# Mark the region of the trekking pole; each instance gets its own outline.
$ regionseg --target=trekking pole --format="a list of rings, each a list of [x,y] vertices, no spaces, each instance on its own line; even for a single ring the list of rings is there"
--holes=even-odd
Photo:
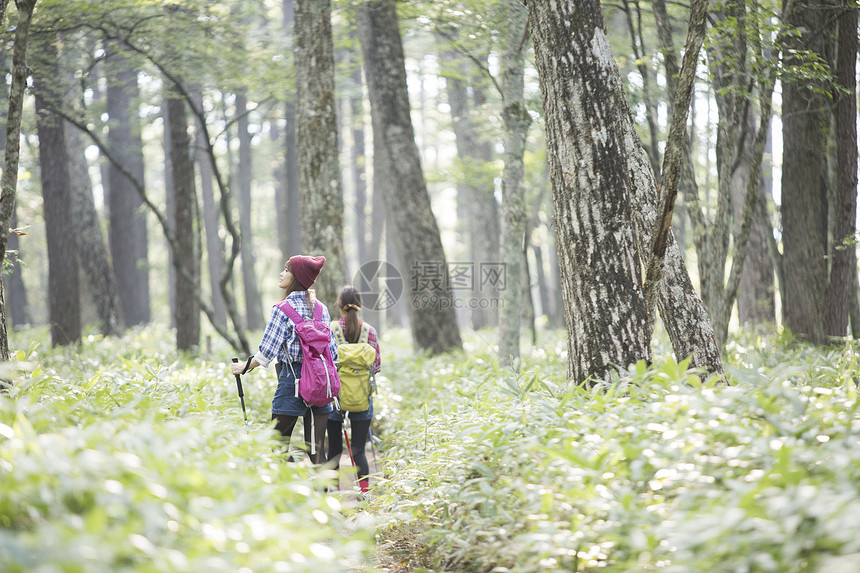
[[[240,399],[242,408],[245,426],[247,426],[248,422],[244,400],[244,395],[243,388],[241,380],[241,375],[237,374],[235,376],[237,385],[238,395]],[[238,363],[238,358],[233,356],[232,361],[234,363]]]

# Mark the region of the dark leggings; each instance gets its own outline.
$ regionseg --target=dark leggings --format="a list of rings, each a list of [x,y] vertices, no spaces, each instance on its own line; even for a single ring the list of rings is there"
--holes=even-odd
[[[316,453],[312,456],[312,462],[319,465],[325,461],[324,448],[324,442],[328,413],[313,415],[314,434],[316,445]],[[287,451],[289,451],[290,438],[298,418],[297,416],[278,415],[273,414],[271,419],[276,420],[275,428],[281,435],[286,447]],[[306,414],[303,419],[304,423],[304,431],[305,445],[309,453],[311,450],[311,438],[310,434],[311,422],[311,414]]]
[[[367,479],[369,472],[369,466],[365,451],[367,439],[368,439],[371,420],[350,420],[351,431],[350,444],[354,462],[358,469],[358,476],[359,480]],[[343,449],[343,422],[328,420],[328,461],[334,463],[332,467],[336,469],[339,467],[339,462]]]

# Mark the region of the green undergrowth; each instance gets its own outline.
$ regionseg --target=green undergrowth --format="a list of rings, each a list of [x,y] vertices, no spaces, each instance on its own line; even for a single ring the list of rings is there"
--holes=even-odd
[[[152,325],[117,340],[88,335],[79,348],[51,349],[47,332],[30,330],[12,334],[14,360],[3,375],[11,384],[0,397],[0,572],[153,572],[348,571],[366,561],[373,545],[372,529],[349,517],[351,501],[325,493],[333,472],[319,472],[305,463],[287,463],[269,423],[269,405],[276,380],[272,373],[247,375],[243,380],[250,422],[245,426],[234,379],[227,371],[228,350],[218,362],[178,355],[173,349],[173,335]]]
[[[531,571],[808,572],[846,573],[860,570],[860,424],[857,400],[858,357],[852,348],[824,350],[796,344],[789,338],[737,337],[726,347],[729,386],[676,364],[661,341],[653,367],[635,366],[612,382],[587,390],[566,381],[566,344],[562,333],[541,332],[538,346],[524,345],[518,373],[498,363],[494,333],[467,334],[464,351],[430,358],[412,353],[407,332],[383,331],[383,373],[379,376],[374,429],[378,472],[368,500],[324,492],[334,473],[286,461],[269,422],[270,401],[276,382],[272,371],[243,376],[248,421],[245,425],[234,378],[226,372],[230,352],[217,342],[205,358],[176,354],[171,332],[151,325],[115,340],[89,335],[78,348],[52,349],[45,329],[13,333],[14,362],[0,365],[0,377],[11,382],[0,398],[0,571],[122,572],[203,571]]]
[[[565,344],[562,334],[543,334],[539,348],[524,348],[519,374],[499,365],[490,345],[480,335],[469,339],[465,352],[431,358],[413,356],[391,336],[379,398],[380,428],[387,454],[383,473],[365,510],[379,520],[377,535],[383,560],[405,570],[485,571],[750,572],[855,572],[860,570],[860,432],[857,386],[860,361],[853,349],[822,350],[750,335],[732,341],[726,349],[730,386],[690,371],[663,352],[650,369],[640,364],[613,382],[587,390],[565,381]]]

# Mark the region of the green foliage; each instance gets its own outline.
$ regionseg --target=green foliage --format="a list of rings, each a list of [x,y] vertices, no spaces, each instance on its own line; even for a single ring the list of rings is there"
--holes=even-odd
[[[29,345],[29,350],[16,353],[20,371],[0,398],[0,551],[0,570],[7,572],[42,570],[75,572],[156,571],[345,571],[366,560],[372,542],[370,530],[350,523],[344,512],[350,504],[324,493],[333,472],[317,471],[304,463],[288,464],[268,422],[273,376],[247,376],[244,382],[252,424],[245,429],[233,379],[225,364],[181,358],[172,350],[168,333],[152,326],[119,340],[89,336],[80,348],[49,350],[47,332],[16,333],[13,346]],[[37,342],[14,343],[23,335],[36,338]]]
[[[860,358],[853,347],[824,350],[799,345],[789,337],[736,336],[726,349],[730,384],[705,378],[669,357],[635,365],[612,381],[588,389],[566,382],[566,343],[562,333],[542,333],[541,348],[523,346],[519,375],[500,366],[486,333],[472,334],[461,353],[432,357],[413,354],[402,331],[384,332],[385,369],[378,379],[376,434],[385,455],[373,497],[359,507],[323,492],[333,473],[286,462],[267,418],[275,377],[258,372],[243,378],[251,424],[244,429],[233,378],[222,364],[177,355],[165,331],[151,326],[117,340],[90,334],[78,348],[49,349],[46,330],[13,333],[12,348],[21,348],[2,375],[10,382],[0,397],[0,566],[3,571],[334,571],[367,570],[375,519],[381,555],[412,566],[477,571],[751,571],[794,572],[819,571],[860,551],[860,477],[858,381]]]
[[[277,38],[261,24],[267,18],[277,21],[277,12],[267,13],[264,5],[239,1],[213,3],[200,0],[189,0],[179,3],[169,0],[102,0],[96,3],[85,0],[44,0],[38,5],[36,21],[42,30],[56,29],[69,33],[76,32],[92,41],[100,40],[124,51],[130,56],[137,56],[139,66],[145,62],[157,69],[147,68],[156,76],[166,74],[188,85],[217,86],[222,90],[248,89],[256,101],[278,97],[285,89],[284,80],[292,76],[291,61],[286,57],[283,39]]]
[[[474,344],[463,355],[399,360],[393,351],[385,369],[392,388],[379,394],[395,405],[385,415],[388,458],[384,480],[368,509],[381,517],[379,538],[411,555],[413,565],[475,571],[741,571],[814,572],[823,559],[859,552],[860,524],[860,421],[855,378],[860,362],[853,348],[827,351],[789,345],[784,341],[751,337],[733,340],[727,351],[731,385],[705,379],[668,357],[649,367],[641,363],[613,382],[588,390],[564,382],[564,340],[554,340],[524,356],[520,376],[499,367],[490,351]]]

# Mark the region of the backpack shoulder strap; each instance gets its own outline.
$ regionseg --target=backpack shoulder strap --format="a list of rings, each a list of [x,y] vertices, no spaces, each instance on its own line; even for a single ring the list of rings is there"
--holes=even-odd
[[[275,306],[279,309],[285,314],[297,325],[304,321],[303,319],[287,300],[283,300],[278,303]]]
[[[336,320],[331,322],[330,327],[333,334],[338,344],[341,345],[345,344],[345,340],[342,329],[338,320]]]
[[[318,302],[320,301],[312,300],[313,307],[312,312],[313,320],[318,321],[322,320],[322,304]]]
[[[358,342],[361,343],[368,343],[369,335],[369,325],[363,321],[361,327],[360,336]]]

